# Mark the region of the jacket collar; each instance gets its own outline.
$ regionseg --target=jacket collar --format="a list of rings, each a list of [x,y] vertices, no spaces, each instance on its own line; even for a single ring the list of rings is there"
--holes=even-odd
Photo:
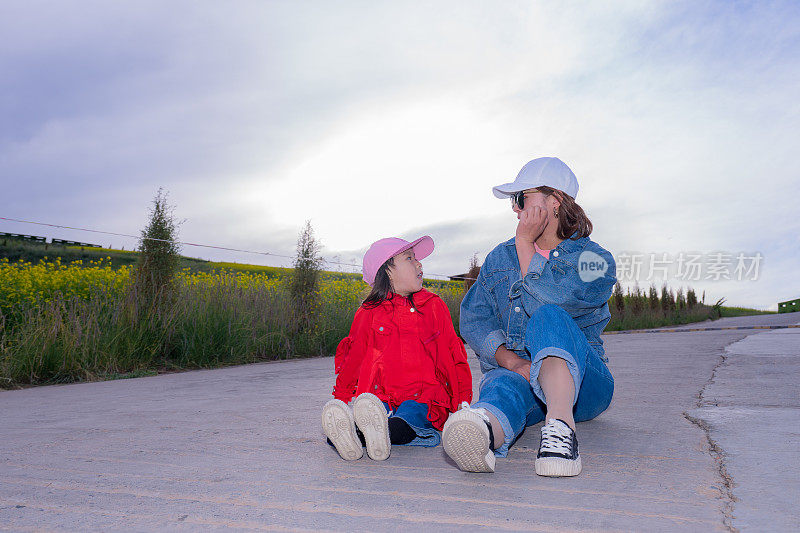
[[[414,307],[419,307],[424,305],[432,298],[436,295],[424,288],[413,294]],[[404,304],[408,300],[394,293],[394,296],[391,300],[387,298],[380,304],[388,309],[390,309],[395,306]]]

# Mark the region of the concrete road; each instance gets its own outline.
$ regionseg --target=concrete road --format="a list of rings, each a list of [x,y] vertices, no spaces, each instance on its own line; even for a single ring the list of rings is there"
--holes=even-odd
[[[332,358],[269,363],[135,379],[0,392],[0,530],[252,530],[506,530],[544,531],[589,530],[707,531],[712,530],[788,531],[800,529],[796,503],[800,498],[798,463],[800,329],[606,335],[605,339],[617,385],[612,406],[597,419],[577,425],[585,470],[576,479],[537,478],[532,467],[538,443],[538,426],[529,428],[492,475],[459,472],[441,449],[394,448],[387,462],[346,462],[323,442],[319,413],[332,387]],[[753,317],[758,324],[798,324],[800,313]],[[716,320],[712,325],[742,325],[746,318]],[[480,375],[473,365],[476,389]]]

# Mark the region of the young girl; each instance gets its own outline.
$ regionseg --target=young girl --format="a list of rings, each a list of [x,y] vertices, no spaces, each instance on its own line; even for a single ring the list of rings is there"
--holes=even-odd
[[[456,412],[446,423],[443,435],[444,449],[463,471],[494,472],[496,455],[502,457],[527,427],[543,421],[539,450],[535,462],[535,473],[544,476],[575,476],[583,469],[574,424],[598,416],[610,405],[615,382],[608,369],[600,335],[611,317],[607,303],[616,280],[614,259],[610,253],[589,238],[593,225],[575,200],[579,183],[569,167],[557,158],[546,157],[532,160],[523,167],[514,182],[493,187],[497,198],[511,198],[511,206],[519,221],[515,237],[501,244],[489,253],[477,279],[461,304],[460,327],[463,336],[478,355],[483,373],[479,401]]]
[[[435,244],[428,235],[411,242],[398,238],[384,238],[372,244],[363,259],[363,278],[373,288],[356,313],[348,336],[339,343],[335,356],[336,380],[332,398],[322,410],[322,430],[344,460],[356,460],[363,456],[362,442],[373,460],[388,459],[392,445],[438,446],[443,424],[460,403],[472,401],[472,379],[463,343],[455,333],[448,307],[438,296],[422,288],[423,274],[420,261],[432,253]]]

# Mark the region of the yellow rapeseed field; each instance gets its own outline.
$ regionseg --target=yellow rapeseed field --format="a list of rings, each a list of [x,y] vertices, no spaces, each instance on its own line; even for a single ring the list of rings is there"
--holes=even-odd
[[[77,261],[64,265],[59,258],[34,263],[24,261],[10,262],[6,258],[0,259],[0,311],[6,314],[15,309],[27,308],[51,301],[56,292],[67,298],[76,296],[87,299],[98,291],[120,293],[130,282],[131,267],[113,268],[108,257],[87,263]],[[234,281],[237,287],[244,290],[261,289],[278,289],[285,281],[285,277],[277,277],[274,272],[227,270],[212,272],[193,272],[185,268],[177,276],[178,282],[185,287],[209,288]],[[320,280],[320,299],[329,305],[343,309],[350,308],[366,295],[367,285],[356,277],[344,277],[323,273]],[[445,297],[458,298],[462,290],[458,283],[451,287],[437,287],[435,291]]]
[[[33,306],[51,301],[57,291],[66,296],[76,296],[88,299],[95,291],[120,291],[129,283],[130,271],[129,267],[112,268],[108,258],[92,261],[86,264],[79,260],[68,265],[62,264],[61,259],[57,258],[33,264],[25,261],[10,262],[4,257],[0,261],[0,311],[7,313],[16,308]]]

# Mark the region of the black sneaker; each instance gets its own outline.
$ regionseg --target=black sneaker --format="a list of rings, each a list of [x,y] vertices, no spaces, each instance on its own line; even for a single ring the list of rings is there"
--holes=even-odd
[[[576,476],[581,472],[582,466],[581,459],[578,452],[578,442],[574,431],[563,421],[559,419],[549,419],[541,429],[541,441],[535,464],[535,470],[538,475],[551,477]]]

